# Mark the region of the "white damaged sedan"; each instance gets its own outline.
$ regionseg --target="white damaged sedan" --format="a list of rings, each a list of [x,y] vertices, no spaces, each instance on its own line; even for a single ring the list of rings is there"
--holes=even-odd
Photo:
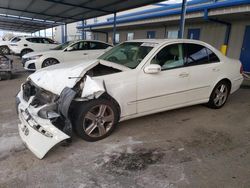
[[[223,55],[213,47],[201,41],[173,39],[169,40],[136,40],[122,43],[104,54],[94,61],[77,62],[70,64],[60,64],[40,70],[30,76],[21,87],[16,99],[18,112],[21,123],[18,125],[20,136],[30,150],[40,159],[56,144],[71,137],[73,128],[80,137],[88,141],[96,141],[104,138],[111,134],[118,122],[129,119],[150,114],[192,105],[206,103],[209,107],[217,109],[222,107],[226,103],[228,96],[239,88],[243,80],[241,63],[237,60],[231,59]]]

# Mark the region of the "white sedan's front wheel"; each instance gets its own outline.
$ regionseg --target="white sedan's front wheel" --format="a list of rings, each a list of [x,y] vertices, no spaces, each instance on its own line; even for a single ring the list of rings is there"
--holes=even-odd
[[[81,104],[78,110],[78,116],[75,121],[75,129],[78,135],[82,138],[87,141],[95,141],[100,140],[110,135],[113,131],[119,119],[119,112],[117,108],[114,103],[106,99],[95,99]]]
[[[220,81],[215,87],[210,97],[210,99],[208,103],[208,106],[215,109],[218,109],[224,106],[228,98],[230,91],[230,85],[229,83],[225,81]]]

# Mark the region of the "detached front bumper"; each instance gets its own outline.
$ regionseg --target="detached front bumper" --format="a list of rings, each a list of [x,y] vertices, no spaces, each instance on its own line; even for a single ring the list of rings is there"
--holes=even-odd
[[[41,108],[36,108],[30,105],[32,99],[31,97],[27,103],[23,98],[23,93],[21,90],[18,95],[16,100],[17,102],[17,111],[21,122],[18,126],[20,136],[23,141],[28,148],[40,159],[42,159],[51,148],[60,142],[66,139],[71,138],[68,135],[63,132],[53,125],[49,119],[44,119],[38,116],[38,113]]]

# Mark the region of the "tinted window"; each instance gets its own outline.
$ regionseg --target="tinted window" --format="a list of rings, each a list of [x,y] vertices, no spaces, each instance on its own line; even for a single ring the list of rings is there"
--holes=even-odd
[[[48,38],[43,38],[42,41],[43,39],[43,43],[48,44],[52,44],[56,43],[52,40]]]
[[[43,40],[43,38],[26,38],[27,41],[34,43],[44,43]]]
[[[209,62],[207,51],[207,48],[201,45],[193,44],[185,44],[186,48],[186,56],[185,61],[186,65],[190,66],[191,65],[195,65],[204,64]]]
[[[92,42],[88,43],[90,44],[89,48],[90,46],[90,50],[105,49],[109,47],[110,45],[104,43],[96,42]]]
[[[70,51],[84,50],[88,50],[89,49],[88,44],[88,42],[82,41],[83,42],[78,42],[74,44],[70,47],[72,47],[72,50]]]
[[[174,68],[181,67],[184,65],[183,46],[182,44],[174,44],[165,47],[159,51],[155,57],[151,60],[151,64],[159,64],[162,68],[162,70],[170,69]]]
[[[207,49],[208,56],[209,58],[209,62],[211,63],[220,62],[220,60],[215,53],[214,53],[209,49]]]
[[[11,39],[11,42],[14,43],[18,42],[22,39],[18,37],[14,37],[15,38]]]

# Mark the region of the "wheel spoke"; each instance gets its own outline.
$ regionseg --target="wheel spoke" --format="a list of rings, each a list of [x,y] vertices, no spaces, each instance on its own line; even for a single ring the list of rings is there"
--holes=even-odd
[[[225,89],[225,85],[221,85],[220,92],[223,93],[224,93]]]
[[[99,135],[100,136],[104,135],[106,132],[106,130],[103,124],[99,124],[101,125],[98,125]]]
[[[218,104],[216,103],[219,101],[219,97],[218,96],[214,99],[214,103]]]
[[[219,104],[217,105],[221,106],[223,103],[223,99],[221,97],[219,100]]]
[[[95,121],[96,117],[96,115],[89,111],[86,115],[85,118],[91,120],[93,123]]]
[[[114,118],[112,114],[111,115],[105,116],[103,117],[103,121],[106,122],[112,122]]]
[[[99,111],[98,115],[102,117],[103,117],[106,111],[106,107],[107,109],[106,105],[100,105],[99,110]]]
[[[94,130],[97,126],[95,123],[93,123],[89,125],[85,131],[89,136]]]

